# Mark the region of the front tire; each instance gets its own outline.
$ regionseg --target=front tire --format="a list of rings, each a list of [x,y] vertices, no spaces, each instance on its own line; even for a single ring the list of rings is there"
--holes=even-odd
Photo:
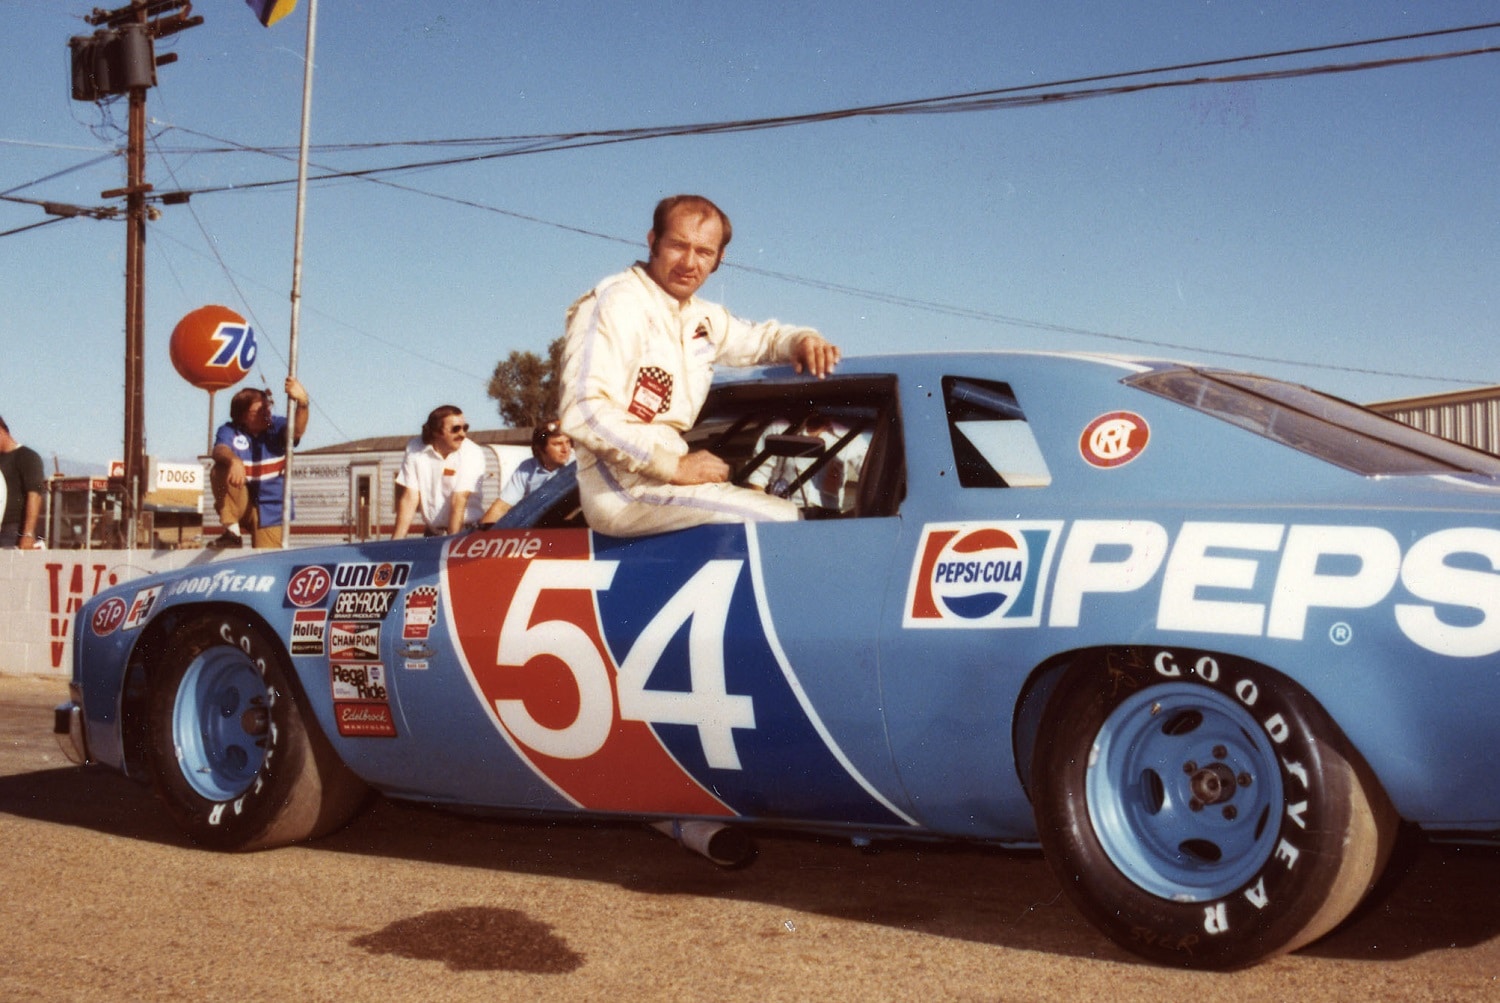
[[[1305,690],[1280,674],[1245,660],[1207,653],[1134,648],[1075,664],[1062,677],[1045,710],[1030,781],[1042,846],[1064,889],[1080,910],[1117,944],[1152,961],[1197,968],[1232,969],[1308,944],[1333,928],[1353,910],[1379,877],[1396,833],[1396,814],[1335,725]]]
[[[150,766],[155,788],[175,823],[196,843],[223,850],[263,849],[324,835],[344,825],[358,810],[366,793],[363,783],[346,768],[316,726],[305,723],[295,695],[296,689],[282,648],[265,629],[234,612],[201,615],[176,629],[151,675],[148,715]]]

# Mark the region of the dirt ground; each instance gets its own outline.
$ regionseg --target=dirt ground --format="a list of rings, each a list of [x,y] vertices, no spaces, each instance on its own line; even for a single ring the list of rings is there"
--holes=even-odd
[[[349,828],[315,844],[254,854],[219,854],[193,849],[169,826],[149,790],[104,769],[71,767],[50,736],[51,708],[66,697],[61,682],[0,677],[0,915],[0,998],[37,1000],[358,998],[592,1000],[1144,1000],[1500,1000],[1500,853],[1488,849],[1422,846],[1400,863],[1390,889],[1346,926],[1303,951],[1236,974],[1208,975],[1145,966],[1110,944],[1072,910],[1040,856],[904,843],[865,853],[839,842],[788,835],[760,836],[756,863],[741,871],[722,871],[643,827],[478,820],[377,799]]]

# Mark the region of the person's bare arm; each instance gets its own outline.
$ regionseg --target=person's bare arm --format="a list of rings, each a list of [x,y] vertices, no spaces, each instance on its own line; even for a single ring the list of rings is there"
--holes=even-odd
[[[412,488],[405,488],[397,502],[396,519],[392,534],[392,539],[402,539],[407,535],[419,500],[420,493]]]
[[[513,507],[503,499],[498,499],[489,506],[480,521],[482,525],[491,524],[501,518]]]
[[[36,530],[41,507],[42,497],[40,493],[32,491],[26,493],[19,543],[19,549],[28,550],[37,548],[39,544],[37,539]]]
[[[463,527],[464,516],[467,510],[467,503],[471,493],[466,491],[462,492],[455,491],[450,497],[450,514],[448,522],[447,531],[450,535],[458,533]]]

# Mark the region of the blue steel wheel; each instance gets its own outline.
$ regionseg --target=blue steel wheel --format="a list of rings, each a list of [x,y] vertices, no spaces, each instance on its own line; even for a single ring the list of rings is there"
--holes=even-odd
[[[1122,948],[1159,963],[1220,970],[1241,967],[1309,943],[1339,925],[1375,883],[1389,854],[1399,821],[1373,777],[1337,727],[1311,696],[1292,680],[1261,665],[1231,656],[1183,649],[1126,648],[1084,655],[1063,673],[1047,702],[1034,752],[1029,786],[1043,850],[1064,891],[1084,915]]]
[[[191,661],[178,688],[172,716],[172,729],[182,776],[198,794],[212,801],[230,801],[247,791],[265,763],[273,695],[253,662],[240,648],[221,645],[207,649]]]
[[[1198,902],[1220,898],[1247,883],[1267,861],[1278,839],[1278,827],[1272,824],[1284,801],[1276,753],[1268,736],[1242,706],[1210,687],[1169,683],[1132,696],[1115,708],[1101,726],[1091,753],[1085,789],[1090,820],[1110,861],[1138,887],[1173,901]]]
[[[304,721],[289,661],[279,641],[257,621],[234,609],[210,610],[173,628],[164,650],[148,666],[150,691],[148,701],[149,762],[155,787],[171,818],[196,843],[219,849],[248,851],[322,836],[344,825],[360,808],[366,793],[364,785],[342,762],[315,723]]]

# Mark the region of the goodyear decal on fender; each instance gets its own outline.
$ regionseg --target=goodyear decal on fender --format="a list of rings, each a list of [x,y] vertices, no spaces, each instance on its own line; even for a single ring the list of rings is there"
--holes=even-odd
[[[217,571],[211,574],[181,579],[171,585],[170,596],[191,595],[197,598],[207,598],[226,593],[270,593],[276,582],[275,575],[260,575],[240,573],[231,568]]]
[[[1395,628],[1413,644],[1440,655],[1470,659],[1500,653],[1500,529],[1465,526],[1438,528],[1423,535],[1394,533],[1379,526],[1189,521],[1173,528],[1150,520],[1079,520],[1068,525],[1053,571],[1049,555],[1033,570],[1037,547],[1030,535],[1063,523],[996,523],[983,527],[928,526],[915,553],[904,623],[909,627],[1006,626],[1013,615],[1032,617],[1028,625],[1067,629],[1082,626],[1087,608],[1090,617],[1110,617],[1122,601],[1154,603],[1156,629],[1301,641],[1317,637],[1348,644],[1354,629],[1338,619],[1349,611],[1367,610],[1361,621],[1383,629]],[[995,532],[1026,546],[1025,568],[1018,571],[1010,548]],[[1022,598],[1030,588],[1037,606],[1028,612]]]
[[[711,560],[681,545],[675,536],[605,542],[598,554],[592,534],[546,530],[472,533],[453,542],[444,555],[447,615],[466,673],[502,735],[539,776],[575,804],[593,810],[727,816],[761,814],[772,805],[797,817],[834,817],[879,824],[910,822],[859,778],[800,696],[791,667],[784,664],[757,600],[746,526],[724,526]]]
[[[1041,620],[1047,576],[1062,522],[1039,522],[930,524],[925,526],[912,570],[904,616],[905,627],[1035,627]]]

